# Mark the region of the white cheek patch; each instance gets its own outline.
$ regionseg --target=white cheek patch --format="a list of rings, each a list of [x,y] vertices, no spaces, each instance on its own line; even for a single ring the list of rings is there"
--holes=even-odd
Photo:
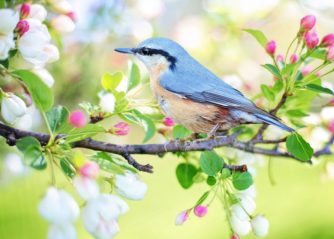
[[[145,55],[136,54],[136,55],[146,66],[149,69],[161,64],[169,64],[169,63],[165,57],[158,54],[152,55],[151,56]]]

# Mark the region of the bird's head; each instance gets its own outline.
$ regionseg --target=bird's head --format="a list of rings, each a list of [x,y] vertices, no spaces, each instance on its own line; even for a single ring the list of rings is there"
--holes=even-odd
[[[186,51],[177,43],[169,39],[163,38],[150,38],[140,43],[137,47],[133,48],[116,48],[115,51],[122,53],[130,54],[134,55],[145,64],[148,70],[153,70],[158,67],[168,69],[173,71],[177,66],[178,62],[186,55],[188,55]]]

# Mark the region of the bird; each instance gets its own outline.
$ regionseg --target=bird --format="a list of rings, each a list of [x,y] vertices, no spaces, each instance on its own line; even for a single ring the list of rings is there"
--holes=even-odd
[[[232,128],[245,124],[263,124],[274,125],[288,132],[293,132],[293,129],[281,122],[279,118],[258,107],[250,100],[244,96],[241,92],[225,82],[191,56],[181,45],[171,39],[159,37],[154,37],[145,40],[136,47],[132,48],[116,48],[115,51],[120,53],[133,55],[145,64],[149,74],[151,89],[164,115],[170,117],[177,123],[182,125],[195,133],[204,133],[214,137],[219,132],[225,132]]]

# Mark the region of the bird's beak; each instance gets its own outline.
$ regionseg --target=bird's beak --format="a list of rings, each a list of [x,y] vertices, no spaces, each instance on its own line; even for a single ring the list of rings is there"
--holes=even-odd
[[[116,48],[115,51],[121,53],[130,54],[134,54],[134,52],[133,48]]]

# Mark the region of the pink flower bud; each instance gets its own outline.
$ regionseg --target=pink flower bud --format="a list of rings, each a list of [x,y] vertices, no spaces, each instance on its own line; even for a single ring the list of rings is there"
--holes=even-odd
[[[319,71],[314,74],[318,77],[322,76],[321,75],[321,72]]]
[[[25,18],[29,15],[30,11],[30,4],[24,3],[23,3],[20,8],[20,13],[21,19],[24,19]]]
[[[240,238],[237,234],[233,234],[235,235],[232,235],[231,239],[240,239]]]
[[[73,22],[75,22],[77,18],[75,13],[72,11],[71,12],[67,12],[65,15],[69,17]]]
[[[276,57],[276,61],[279,62],[283,63],[284,62],[284,58],[282,54],[278,54]]]
[[[333,134],[334,134],[334,120],[330,121],[330,122],[328,126],[328,130]]]
[[[81,176],[86,177],[91,179],[95,179],[98,175],[99,171],[99,166],[96,162],[92,161],[89,161],[83,165],[79,170]]]
[[[87,123],[87,120],[85,115],[82,111],[78,110],[71,112],[69,118],[69,122],[72,126],[76,128],[80,128],[84,127]]]
[[[292,64],[296,63],[299,59],[298,55],[294,53],[294,54],[291,55],[290,60],[291,65]]]
[[[312,70],[309,66],[306,66],[301,69],[301,73],[304,77],[309,74]]]
[[[128,124],[125,122],[120,122],[114,125],[114,131],[113,131],[115,135],[122,136],[126,135],[128,134],[130,129]]]
[[[274,55],[276,48],[276,43],[273,39],[272,41],[269,41],[266,46],[266,48],[265,48],[267,53],[270,55]]]
[[[165,119],[164,117],[163,123],[165,126],[170,127],[174,126],[175,123],[174,122],[172,118],[168,117],[166,117]]]
[[[311,30],[314,26],[316,22],[316,20],[315,16],[311,15],[307,15],[303,17],[300,22],[300,25],[303,31],[307,31]]]
[[[15,29],[18,33],[20,37],[21,36],[29,30],[29,25],[28,21],[24,20],[20,20],[17,24]]]
[[[316,32],[314,31],[308,31],[310,32],[306,32],[304,36],[305,41],[306,45],[309,49],[312,49],[316,47],[319,42],[319,39]]]
[[[329,34],[323,37],[322,42],[321,40],[321,45],[325,47],[330,47],[334,45],[334,34],[330,33],[332,34]]]
[[[199,217],[203,217],[207,214],[208,210],[208,208],[207,207],[202,205],[199,205],[195,207],[194,210],[194,214]]]
[[[175,224],[177,225],[181,225],[186,221],[188,220],[189,216],[189,211],[183,211],[177,215],[175,220]]]
[[[334,60],[334,46],[332,46],[328,48],[327,54],[326,58],[327,56],[327,60],[332,61]]]

